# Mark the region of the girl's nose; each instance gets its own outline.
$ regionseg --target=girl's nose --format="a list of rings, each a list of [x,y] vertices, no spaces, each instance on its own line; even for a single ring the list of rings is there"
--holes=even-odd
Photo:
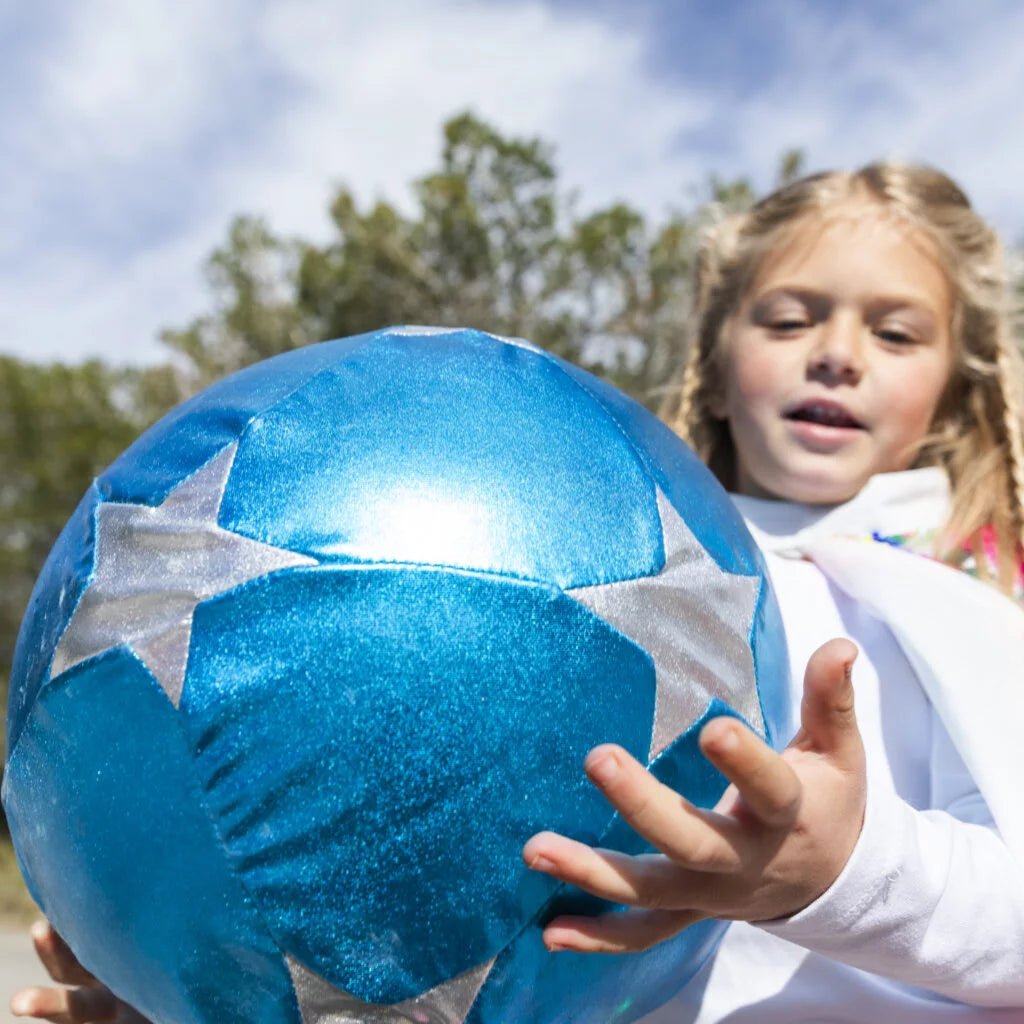
[[[822,324],[814,346],[809,355],[808,364],[808,375],[812,379],[831,384],[854,384],[861,378],[863,371],[863,357],[860,325],[844,318],[837,317]]]

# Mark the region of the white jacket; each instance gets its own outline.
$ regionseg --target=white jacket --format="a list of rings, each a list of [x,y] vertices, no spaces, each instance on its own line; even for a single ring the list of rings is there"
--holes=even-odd
[[[848,636],[862,649],[853,674],[858,721],[868,757],[868,802],[863,832],[843,873],[819,900],[792,918],[767,925],[732,924],[717,954],[675,999],[643,1020],[643,1024],[845,1022],[908,1024],[943,1021],[1024,1021],[1024,612],[1014,602],[957,570],[870,538],[940,528],[950,507],[946,477],[936,468],[875,476],[854,500],[830,509],[738,497],[734,499],[764,553],[782,612],[793,669],[792,700],[797,721],[804,668],[812,651],[832,636]]]

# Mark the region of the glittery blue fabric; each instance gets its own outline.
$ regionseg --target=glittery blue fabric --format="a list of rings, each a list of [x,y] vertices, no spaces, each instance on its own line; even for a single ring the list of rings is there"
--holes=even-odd
[[[299,349],[249,367],[219,381],[170,412],[129,447],[98,481],[100,491],[107,500],[155,505],[162,501],[173,486],[196,470],[227,445],[237,440],[240,434],[260,416],[320,372],[345,361],[351,355],[377,339],[377,334],[367,334]],[[315,457],[313,452],[304,454],[306,459]]]
[[[469,331],[434,337],[428,345],[410,345],[408,337],[382,338],[314,377],[254,422],[243,434],[221,510],[220,523],[235,532],[328,561],[404,562],[449,565],[548,582],[566,588],[652,574],[664,559],[652,480],[620,431],[573,386],[561,364],[522,347],[496,346],[490,337]]]
[[[608,808],[578,768],[591,746],[612,739],[642,758],[646,755],[654,700],[653,666],[643,652],[580,605],[550,587],[499,578],[405,566],[281,572],[200,607],[193,629],[193,655],[181,708],[210,812],[218,822],[230,858],[280,946],[322,976],[367,1002],[395,1003],[411,997],[496,956],[555,888],[550,879],[522,870],[518,856],[525,838],[547,826],[593,840],[607,827]],[[345,903],[343,915],[324,912],[329,902]],[[243,640],[236,638],[239,620],[247,624]]]
[[[781,612],[763,568],[759,600],[750,633],[750,645],[756,659],[759,680],[776,681],[769,685],[759,685],[758,693],[766,726],[766,740],[779,750],[789,741],[794,732],[792,708],[788,687],[775,683],[789,677],[790,667],[787,648],[782,641],[785,635]]]
[[[554,1024],[593,1020],[608,1024],[626,1024],[654,1010],[684,986],[696,974],[722,938],[722,922],[710,921],[689,928],[641,955],[616,958],[610,970],[607,957],[569,953],[547,954],[538,927],[525,928],[505,952],[469,1018],[469,1024],[484,1024],[491,1021],[543,1021]],[[650,769],[659,780],[685,794],[699,807],[713,807],[728,782],[699,752],[698,739],[702,726],[713,717],[725,715],[737,717],[725,704],[714,700],[701,719],[656,759]],[[596,914],[616,909],[575,889],[561,888],[538,916],[540,926],[560,914]],[[634,854],[655,852],[617,815],[598,839],[598,845]],[[519,983],[524,976],[534,979],[530,986]],[[566,981],[571,978],[574,987],[567,992]],[[588,1017],[591,1008],[601,1011]],[[585,1001],[577,996],[585,991]]]
[[[591,959],[545,953],[539,927],[561,909],[599,906],[523,868],[519,851],[532,833],[547,828],[636,853],[646,848],[582,778],[582,757],[597,743],[613,741],[646,760],[660,691],[655,658],[566,591],[659,575],[666,563],[658,492],[678,511],[713,572],[759,582],[727,593],[750,593],[749,640],[767,739],[777,744],[787,737],[785,644],[762,562],[731,504],[688,450],[650,415],[607,385],[539,350],[466,329],[436,333],[404,328],[302,349],[236,374],[183,405],[141,438],[95,483],[50,555],[23,623],[12,677],[4,799],[22,867],[36,897],[86,965],[158,1022],[298,1024],[300,1012],[286,957],[364,1003],[400,1003],[494,959],[467,1019],[474,1022],[632,1021],[673,994],[713,951],[723,926],[710,921],[639,957]],[[248,581],[200,600],[184,625],[189,655],[179,702],[137,651],[116,646],[49,679],[54,653],[104,560],[131,538],[96,540],[101,502],[159,506],[221,452],[234,458],[205,533],[180,534],[185,578],[195,536],[215,545],[219,529],[312,561],[223,577]],[[732,709],[716,700],[652,762],[651,771],[698,803],[713,805],[725,782],[700,756],[695,740],[703,720]]]
[[[8,765],[5,806],[23,869],[35,896],[59,931],[87,953],[88,964],[108,985],[155,1021],[179,1024],[300,1024],[299,1010],[280,953],[233,872],[203,804],[186,740],[169,701],[139,660],[122,647],[70,670],[42,692]]]

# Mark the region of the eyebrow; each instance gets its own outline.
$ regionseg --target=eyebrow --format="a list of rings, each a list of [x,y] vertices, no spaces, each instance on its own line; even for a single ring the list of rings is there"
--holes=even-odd
[[[775,287],[754,298],[750,306],[751,314],[766,312],[771,304],[780,300],[794,299],[806,307],[813,316],[820,317],[828,311],[834,303],[823,293],[810,289],[795,287]]]
[[[828,312],[835,303],[828,293],[796,285],[782,285],[774,287],[753,299],[750,306],[752,314],[763,310],[775,300],[790,298],[795,299],[805,305],[814,316],[820,316]],[[930,322],[938,322],[938,317],[930,302],[922,296],[914,294],[895,294],[874,297],[865,305],[870,315],[877,316],[900,310],[904,310],[920,314],[928,318]]]

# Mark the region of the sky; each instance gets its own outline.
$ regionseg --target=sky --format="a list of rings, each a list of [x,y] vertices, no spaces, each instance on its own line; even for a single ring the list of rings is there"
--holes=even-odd
[[[40,361],[101,357],[116,363],[154,363],[168,358],[157,335],[211,309],[202,266],[237,213],[261,214],[276,233],[323,240],[330,236],[326,212],[333,190],[345,182],[364,204],[380,197],[408,205],[410,182],[437,165],[443,121],[468,108],[507,134],[539,136],[554,144],[561,184],[578,190],[583,210],[621,199],[657,218],[674,206],[687,206],[709,174],[749,177],[760,190],[771,186],[780,155],[793,146],[805,150],[808,170],[856,166],[883,156],[926,161],[953,175],[1008,241],[1024,241],[1024,6],[1013,0],[844,3],[833,0],[291,0],[0,0],[0,352]]]

